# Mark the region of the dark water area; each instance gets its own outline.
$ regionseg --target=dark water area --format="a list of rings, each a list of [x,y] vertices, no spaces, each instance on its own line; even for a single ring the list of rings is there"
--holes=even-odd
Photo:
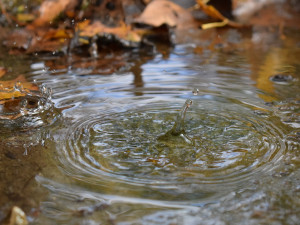
[[[50,55],[24,56],[7,56],[1,48],[0,65],[8,69],[7,74],[1,78],[1,82],[14,81],[21,75],[25,78],[12,89],[0,87],[0,94],[6,96],[12,92],[25,93],[24,97],[15,97],[12,102],[0,103],[0,221],[4,221],[11,207],[18,206],[24,210],[30,224],[200,224],[298,224],[300,220],[300,107],[300,32],[286,31],[285,37],[264,31],[240,33],[236,30],[226,29],[217,34],[210,31],[202,33],[197,40],[188,44],[186,40],[179,40],[175,46],[158,46],[155,52],[140,50],[125,50],[106,53],[96,58],[89,57]],[[36,84],[37,90],[28,92],[24,83]],[[185,118],[179,112],[189,98],[188,107],[184,108]],[[210,36],[222,41],[212,44],[208,41]],[[177,121],[177,131],[170,132]]]

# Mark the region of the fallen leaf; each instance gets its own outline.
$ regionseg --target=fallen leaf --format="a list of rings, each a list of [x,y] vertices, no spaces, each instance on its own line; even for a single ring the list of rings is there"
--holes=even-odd
[[[155,0],[151,2],[150,2],[145,9],[141,15],[134,20],[135,24],[136,23],[146,24],[154,27],[158,27],[163,25],[165,24],[171,27],[176,27],[180,28],[186,26],[188,26],[194,24],[194,20],[193,17],[189,11],[174,3],[170,1],[166,0]]]
[[[71,30],[64,29],[60,28],[56,29],[46,29],[38,28],[40,29],[35,29],[35,34],[32,38],[28,47],[26,50],[26,53],[43,52],[65,52],[69,42],[69,40],[73,35]]]
[[[126,25],[125,23],[120,23],[122,24],[118,27],[108,27],[104,25],[99,21],[97,21],[91,24],[87,24],[90,23],[85,21],[86,22],[80,23],[78,24],[79,36],[82,37],[95,37],[93,36],[97,35],[100,37],[104,37],[108,35],[112,35],[116,37],[120,42],[126,46],[130,46],[132,42],[133,43],[137,43],[141,42],[142,38],[141,32],[139,31],[133,30],[131,26]]]
[[[39,16],[35,21],[34,19],[33,25],[38,26],[43,26],[52,22],[61,12],[66,11],[72,11],[80,2],[81,1],[73,0],[47,0],[43,2],[39,9]]]
[[[7,71],[4,67],[0,67],[0,78],[5,75]]]

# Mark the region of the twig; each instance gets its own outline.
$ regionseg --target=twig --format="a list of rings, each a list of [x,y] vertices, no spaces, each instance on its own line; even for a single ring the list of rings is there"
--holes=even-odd
[[[6,10],[6,8],[3,2],[1,1],[3,0],[0,0],[0,5],[2,14],[4,15],[6,19],[9,24],[12,24],[12,21]]]

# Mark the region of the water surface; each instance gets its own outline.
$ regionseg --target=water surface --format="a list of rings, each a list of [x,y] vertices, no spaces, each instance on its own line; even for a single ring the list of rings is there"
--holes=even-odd
[[[269,43],[258,44],[249,39],[237,44],[228,43],[211,50],[205,49],[199,53],[199,46],[195,44],[181,44],[161,50],[149,55],[129,52],[116,53],[118,57],[126,62],[126,66],[118,69],[112,74],[107,75],[107,68],[94,70],[101,60],[89,58],[80,59],[83,66],[77,62],[60,57],[21,57],[1,58],[1,62],[6,68],[11,67],[11,71],[3,78],[12,80],[20,74],[24,75],[29,82],[37,82],[52,90],[52,97],[36,96],[51,101],[45,108],[39,104],[31,106],[32,111],[27,111],[18,119],[3,118],[1,130],[1,179],[4,185],[16,184],[10,190],[7,186],[1,189],[1,219],[5,217],[5,212],[14,204],[20,205],[26,212],[32,224],[235,224],[296,224],[299,219],[299,142],[300,58],[299,37],[294,34],[286,40],[276,39]],[[194,103],[187,109],[181,132],[167,136],[187,99]],[[16,107],[11,113],[20,113],[20,108]],[[16,60],[19,67],[13,67]],[[2,115],[6,114],[2,106]],[[24,124],[24,118],[30,122]]]

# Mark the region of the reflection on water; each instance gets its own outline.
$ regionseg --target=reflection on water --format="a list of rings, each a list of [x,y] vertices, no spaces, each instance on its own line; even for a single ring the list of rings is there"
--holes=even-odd
[[[1,158],[27,160],[23,166],[31,167],[33,162],[38,166],[33,168],[29,176],[35,179],[27,186],[25,180],[20,179],[17,183],[30,188],[24,194],[29,195],[37,190],[44,190],[48,194],[33,201],[40,203],[39,209],[34,213],[25,207],[33,224],[200,224],[224,224],[228,223],[265,224],[279,223],[296,224],[300,218],[296,212],[299,200],[299,154],[300,147],[299,122],[300,76],[299,63],[300,49],[291,46],[295,41],[288,41],[265,49],[255,47],[246,52],[232,45],[213,51],[198,53],[193,45],[178,45],[173,50],[168,49],[169,55],[158,52],[150,56],[129,53],[117,54],[116,68],[109,71],[115,74],[105,76],[104,65],[92,58],[76,62],[56,64],[60,59],[53,58],[28,62],[29,68],[21,68],[28,82],[32,84],[35,79],[53,89],[50,107],[35,114],[30,118],[58,118],[58,113],[48,114],[55,107],[64,109],[60,120],[35,126],[30,129],[17,129],[20,137],[0,132],[2,144],[18,152],[28,153],[15,156],[15,152],[0,149]],[[37,96],[16,96],[18,104],[2,107],[2,113],[21,112],[23,106],[30,112],[37,109],[39,104],[31,104]],[[12,204],[19,204],[20,199],[16,200],[8,195],[8,187],[0,191],[8,203],[0,209],[4,213]],[[12,183],[12,179],[6,171],[4,178]],[[27,116],[22,114],[8,123]],[[2,159],[0,169],[6,165]],[[1,214],[0,220],[4,219],[5,213]],[[37,151],[41,156],[35,157]],[[111,59],[104,62],[110,63]]]

